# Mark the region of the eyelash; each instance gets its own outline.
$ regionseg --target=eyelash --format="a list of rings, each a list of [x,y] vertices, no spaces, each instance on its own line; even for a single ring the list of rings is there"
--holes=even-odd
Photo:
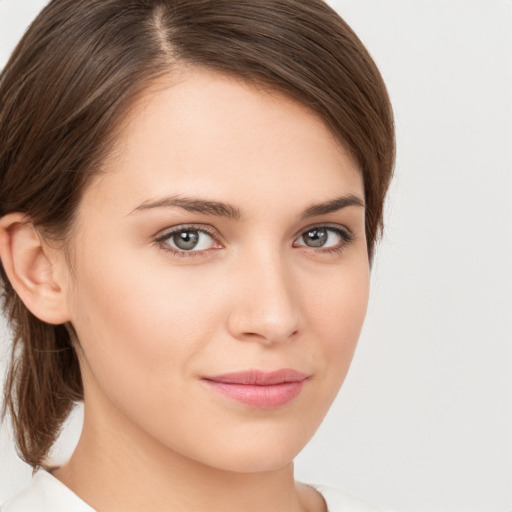
[[[312,247],[301,245],[298,247],[304,247],[310,249],[314,249],[316,252],[320,252],[324,254],[338,254],[344,251],[347,247],[354,239],[354,235],[347,229],[338,225],[321,224],[319,225],[315,225],[308,227],[302,231],[296,239],[300,238],[310,231],[317,229],[321,230],[322,229],[333,232],[340,236],[341,242],[333,247],[323,248],[321,247],[316,249]]]
[[[203,227],[199,227],[195,225],[180,225],[166,232],[156,239],[155,241],[160,248],[174,256],[179,257],[199,257],[208,255],[208,249],[198,251],[190,250],[192,251],[178,250],[170,246],[166,241],[174,235],[187,230],[193,230],[207,235],[216,241],[216,232]]]
[[[215,231],[193,225],[181,225],[166,232],[155,239],[155,242],[160,248],[176,257],[202,257],[207,256],[210,249],[200,250],[178,250],[170,246],[167,242],[173,235],[188,230],[193,230],[210,236],[214,240],[218,239]],[[309,231],[316,229],[324,229],[335,233],[341,237],[342,241],[334,247],[324,248],[320,247],[316,249],[312,247],[301,245],[294,247],[302,247],[326,254],[337,254],[343,252],[349,244],[353,241],[354,237],[350,231],[337,225],[322,224],[308,227],[302,231],[295,240],[303,236]]]

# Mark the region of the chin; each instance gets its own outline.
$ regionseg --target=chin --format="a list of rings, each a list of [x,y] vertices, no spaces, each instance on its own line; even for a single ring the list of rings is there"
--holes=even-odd
[[[229,472],[246,473],[268,472],[278,470],[290,464],[308,442],[316,429],[309,432],[288,431],[284,430],[278,431],[263,431],[241,434],[233,431],[226,439],[219,439],[196,452],[192,457],[206,465]]]
[[[254,451],[246,450],[234,453],[224,453],[222,459],[218,459],[212,462],[212,467],[225,471],[239,473],[256,473],[271,472],[279,470],[291,464],[299,451],[290,451],[282,450],[278,452],[268,447],[265,451],[260,450]]]

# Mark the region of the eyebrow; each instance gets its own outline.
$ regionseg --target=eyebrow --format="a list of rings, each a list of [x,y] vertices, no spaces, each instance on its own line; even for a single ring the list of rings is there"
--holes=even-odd
[[[173,208],[178,207],[187,211],[209,215],[224,217],[237,220],[241,217],[241,213],[238,208],[228,204],[216,201],[206,200],[199,198],[191,198],[176,196],[172,196],[152,201],[146,201],[133,210],[131,213],[157,208]]]
[[[326,202],[312,205],[306,208],[301,215],[301,219],[332,213],[347,207],[353,206],[365,208],[365,203],[361,198],[353,194],[349,194],[342,196]]]
[[[239,208],[226,203],[198,198],[191,198],[179,196],[172,196],[154,200],[146,201],[134,209],[130,214],[141,211],[158,208],[181,208],[187,211],[237,220],[241,218],[242,214]],[[365,207],[364,201],[359,197],[353,194],[348,194],[329,201],[312,205],[303,210],[299,217],[303,219],[323,215],[337,211],[350,206]]]

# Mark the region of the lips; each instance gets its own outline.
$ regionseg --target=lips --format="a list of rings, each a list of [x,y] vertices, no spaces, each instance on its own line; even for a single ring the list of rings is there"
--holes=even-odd
[[[281,369],[276,371],[269,372],[254,370],[224,374],[210,377],[206,377],[202,379],[209,388],[231,399],[254,408],[269,409],[283,406],[299,395],[309,375],[290,369]]]

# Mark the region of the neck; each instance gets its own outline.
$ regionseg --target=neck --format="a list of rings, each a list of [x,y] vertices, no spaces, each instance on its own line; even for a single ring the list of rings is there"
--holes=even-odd
[[[97,510],[112,512],[159,511],[191,512],[209,510],[256,512],[303,512],[311,508],[311,491],[295,487],[292,462],[280,468],[252,473],[240,473],[212,467],[184,456],[162,445],[135,426],[129,425],[119,417],[116,423],[110,418],[107,424],[98,420],[97,416],[85,407],[83,434],[70,461],[53,473],[84,501]]]

